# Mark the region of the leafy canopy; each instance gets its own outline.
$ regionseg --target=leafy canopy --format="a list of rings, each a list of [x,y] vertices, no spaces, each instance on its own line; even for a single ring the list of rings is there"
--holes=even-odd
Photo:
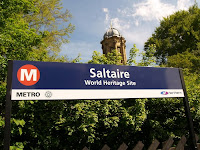
[[[146,42],[144,47],[145,51],[148,50],[148,49],[151,44],[155,44],[156,48],[155,56],[156,56],[158,65],[159,64],[166,64],[167,62],[167,56],[171,56],[180,53],[180,54],[186,51],[193,53],[199,49],[200,41],[200,32],[199,28],[200,20],[200,10],[197,5],[198,4],[196,4],[191,7],[190,7],[188,11],[182,10],[175,13],[165,18],[160,22],[160,26],[156,28],[154,32],[150,38]]]
[[[43,49],[47,49],[48,53],[51,57],[50,61],[57,61],[56,59],[58,56],[61,49],[61,45],[64,43],[68,43],[69,42],[70,34],[74,31],[75,27],[75,26],[70,23],[69,21],[72,17],[71,13],[66,9],[64,12],[62,5],[61,0],[34,0],[34,7],[38,9],[33,13],[29,13],[24,16],[24,19],[29,23],[29,27],[35,29],[37,33],[44,32],[46,36],[43,39],[43,45],[40,45],[39,49],[41,50]]]
[[[73,32],[74,26],[70,23],[64,27],[60,26],[62,22],[68,23],[68,21],[71,17],[71,15],[68,11],[64,12],[61,11],[61,5],[60,0],[29,0],[1,0],[0,5],[0,117],[0,149],[2,149],[3,143],[3,130],[5,125],[4,120],[5,120],[4,116],[5,104],[6,86],[7,64],[8,60],[22,60],[45,61],[67,61],[65,57],[59,57],[57,56],[61,44],[68,41],[67,37]],[[12,135],[13,137],[11,143],[11,149],[31,149],[29,143],[25,140],[23,140],[22,136],[34,137],[38,135],[36,135],[33,128],[28,124],[36,118],[41,119],[33,113],[27,113],[34,109],[38,109],[33,107],[33,101],[25,102],[21,102],[17,103],[13,103],[12,116],[11,122],[12,126]],[[27,108],[31,108],[26,110],[22,109],[23,103],[26,103]],[[38,143],[32,142],[36,145]],[[47,105],[48,101],[44,104]]]

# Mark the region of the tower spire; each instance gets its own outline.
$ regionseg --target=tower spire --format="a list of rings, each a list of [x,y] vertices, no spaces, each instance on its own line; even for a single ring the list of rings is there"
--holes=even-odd
[[[112,19],[110,23],[110,27],[112,30]]]

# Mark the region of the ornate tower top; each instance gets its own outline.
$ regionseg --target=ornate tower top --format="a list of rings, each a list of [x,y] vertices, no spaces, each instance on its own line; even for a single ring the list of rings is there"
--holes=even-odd
[[[104,35],[105,36],[102,38],[106,39],[104,38],[109,38],[114,36],[118,37],[122,37],[122,36],[117,29],[116,29],[111,26],[112,27],[108,29]]]
[[[126,40],[125,39],[120,33],[117,29],[112,27],[112,22],[110,26],[110,27],[106,32],[103,37],[103,39],[100,43],[102,44],[103,55],[104,53],[107,57],[107,53],[112,51],[113,49],[119,51],[117,52],[121,53],[122,57],[122,63],[125,64],[126,64],[127,60],[126,55],[126,48],[125,50],[126,46],[125,44]]]

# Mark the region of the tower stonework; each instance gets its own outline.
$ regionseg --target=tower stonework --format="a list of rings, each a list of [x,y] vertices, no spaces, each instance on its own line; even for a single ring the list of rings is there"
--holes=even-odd
[[[125,46],[126,41],[124,37],[122,37],[122,36],[117,29],[110,27],[112,28],[108,29],[104,35],[103,39],[100,43],[102,44],[103,55],[104,53],[107,57],[107,53],[112,51],[113,50],[117,50],[120,54],[121,52],[122,59],[122,63],[125,64],[127,63],[126,50],[126,44]]]

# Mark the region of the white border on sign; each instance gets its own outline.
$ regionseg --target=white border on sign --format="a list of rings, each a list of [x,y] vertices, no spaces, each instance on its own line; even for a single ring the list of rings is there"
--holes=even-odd
[[[116,99],[137,98],[160,98],[179,97],[184,97],[184,94],[183,89],[141,89],[143,90],[137,89],[87,89],[38,89],[13,89],[11,92],[11,100],[62,100],[83,99]]]

